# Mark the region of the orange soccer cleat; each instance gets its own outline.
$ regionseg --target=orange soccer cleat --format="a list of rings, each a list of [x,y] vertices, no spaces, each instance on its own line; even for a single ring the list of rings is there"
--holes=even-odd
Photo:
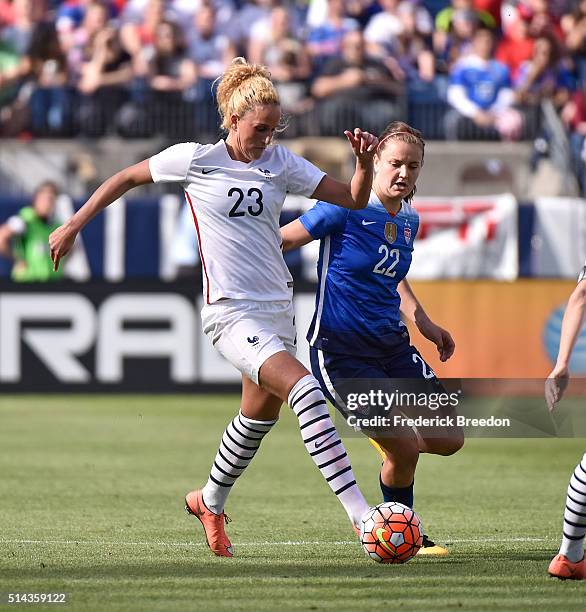
[[[185,508],[186,512],[197,517],[203,526],[207,543],[212,552],[217,556],[232,557],[233,553],[232,545],[224,530],[224,524],[229,522],[230,519],[224,513],[216,514],[207,508],[203,499],[202,490],[196,490],[187,494],[185,501]]]
[[[586,561],[584,558],[578,562],[571,562],[568,558],[561,554],[557,554],[552,560],[547,571],[552,576],[564,580],[568,579],[573,580],[582,580],[586,579]]]

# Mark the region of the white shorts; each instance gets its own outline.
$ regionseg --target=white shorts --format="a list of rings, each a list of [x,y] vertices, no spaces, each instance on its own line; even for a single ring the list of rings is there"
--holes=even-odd
[[[226,299],[203,307],[201,313],[203,331],[218,351],[224,357],[242,373],[258,384],[259,369],[270,356],[285,350],[295,357],[296,351],[296,334],[293,304],[291,300],[266,302],[237,299]]]

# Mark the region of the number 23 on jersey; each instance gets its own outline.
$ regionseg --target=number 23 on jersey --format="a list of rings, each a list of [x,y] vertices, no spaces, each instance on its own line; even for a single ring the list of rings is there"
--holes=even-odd
[[[249,188],[245,193],[241,188],[233,187],[228,190],[228,196],[234,204],[227,215],[232,218],[239,217],[244,217],[247,213],[255,217],[259,216],[263,211],[264,207],[263,200],[263,194],[261,190],[257,188]]]

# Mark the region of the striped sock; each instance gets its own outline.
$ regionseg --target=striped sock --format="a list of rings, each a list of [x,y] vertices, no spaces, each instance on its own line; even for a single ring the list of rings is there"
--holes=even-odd
[[[354,525],[358,525],[361,518],[369,507],[356,483],[347,453],[331,419],[327,408],[326,401],[317,381],[313,376],[308,374],[297,382],[289,394],[288,403],[298,418],[302,437],[306,448],[308,452],[333,491],[343,506]]]
[[[277,421],[260,421],[247,418],[240,411],[226,428],[224,433],[207,482],[202,491],[204,503],[213,513],[222,514],[226,501],[233,485],[249,464],[255,455],[263,438],[271,429]]]
[[[581,462],[576,467],[570,481],[567,492],[566,505],[564,514],[563,535],[560,553],[567,557],[571,562],[579,562],[584,556],[584,540],[586,532],[586,453]]]

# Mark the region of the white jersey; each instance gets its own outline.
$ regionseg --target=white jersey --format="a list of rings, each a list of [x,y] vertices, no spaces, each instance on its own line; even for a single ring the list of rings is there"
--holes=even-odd
[[[149,168],[154,182],[178,182],[182,184],[195,221],[203,270],[203,288],[206,304],[211,304],[222,298],[243,299],[262,301],[285,300],[291,299],[293,281],[282,255],[279,219],[286,193],[311,196],[325,174],[307,160],[295,155],[280,145],[272,145],[265,150],[261,158],[250,163],[239,162],[230,158],[224,140],[214,144],[183,143],[172,146],[149,159]]]

